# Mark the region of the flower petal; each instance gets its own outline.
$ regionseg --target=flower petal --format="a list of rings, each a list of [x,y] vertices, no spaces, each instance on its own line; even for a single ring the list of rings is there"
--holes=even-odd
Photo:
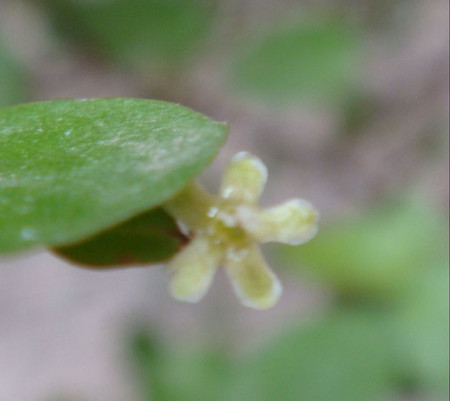
[[[258,247],[253,244],[248,247],[235,250],[228,250],[225,261],[225,267],[236,294],[244,305],[256,309],[266,309],[272,307],[278,300],[282,291],[281,285],[277,278],[265,262]]]
[[[256,240],[263,242],[275,241],[293,245],[298,245],[307,242],[317,233],[318,227],[317,228],[318,213],[310,203],[301,199],[292,199],[280,205],[264,210],[259,210],[245,206],[240,206],[237,211],[238,219],[243,228]]]
[[[267,169],[260,159],[247,152],[240,152],[234,156],[224,174],[220,191],[220,195],[224,198],[234,200],[240,203],[252,204],[258,201],[267,180]]]
[[[206,293],[211,285],[214,274],[223,256],[223,251],[206,237],[200,236],[196,238],[180,252],[169,262],[168,267],[173,273],[169,288],[172,296],[179,300],[195,303],[201,299]]]
[[[198,184],[195,181],[189,184],[173,198],[165,202],[164,207],[172,216],[181,221],[190,228],[201,229],[205,228],[209,222],[208,214],[210,210],[214,208],[215,204],[217,203],[218,197],[210,194],[206,191]]]

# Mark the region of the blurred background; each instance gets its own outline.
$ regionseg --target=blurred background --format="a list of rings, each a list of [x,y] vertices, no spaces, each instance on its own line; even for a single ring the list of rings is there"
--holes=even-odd
[[[159,99],[180,103],[230,125],[230,138],[220,155],[200,180],[214,191],[227,159],[240,149],[258,154],[269,167],[269,182],[262,201],[267,206],[297,195],[311,201],[321,212],[321,230],[315,239],[302,247],[267,246],[264,251],[286,288],[279,304],[266,313],[247,309],[238,304],[222,271],[209,294],[199,305],[180,304],[166,295],[167,277],[161,266],[101,272],[79,269],[45,252],[0,262],[0,401],[445,401],[448,396],[448,44],[448,2],[444,0],[214,0],[0,0],[0,106],[51,99],[123,96]]]

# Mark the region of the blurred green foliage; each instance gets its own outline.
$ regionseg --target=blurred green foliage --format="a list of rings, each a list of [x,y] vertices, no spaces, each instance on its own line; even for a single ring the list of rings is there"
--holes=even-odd
[[[336,312],[311,324],[303,324],[299,328],[281,336],[236,369],[236,381],[233,386],[230,396],[224,399],[239,401],[270,401],[280,399],[287,401],[307,400],[322,401],[361,401],[378,400],[390,388],[389,347],[385,346],[386,334],[382,325],[365,311],[361,313],[350,311]]]
[[[296,23],[278,23],[271,32],[257,35],[255,39],[246,42],[234,66],[234,79],[236,86],[244,92],[271,103],[286,103],[300,100],[323,103],[342,102],[352,95],[358,82],[358,74],[360,63],[362,32],[345,19],[303,19]]]
[[[166,347],[155,338],[143,332],[137,332],[132,341],[131,347],[133,360],[133,364],[143,400],[164,401],[182,401],[219,400],[226,389],[231,371],[231,365],[225,354],[214,350],[208,350],[206,346],[201,349],[184,349]]]
[[[285,401],[296,401],[300,399],[320,401],[337,400],[353,401],[376,400],[379,395],[384,393],[390,384],[388,365],[389,349],[385,347],[383,342],[386,338],[383,325],[375,324],[379,322],[371,316],[358,312],[339,311],[332,315],[283,334],[263,349],[245,358],[231,358],[222,353],[202,351],[196,352],[179,352],[162,348],[145,335],[139,334],[134,341],[133,346],[135,361],[144,391],[146,400],[165,401],[197,400],[270,401],[278,399]]]
[[[227,61],[232,65],[231,80],[235,89],[254,98],[274,105],[302,101],[309,103],[344,104],[357,95],[356,91],[359,84],[364,32],[346,17],[302,15],[300,19],[295,16],[273,21],[269,30],[249,31],[244,36],[243,27],[236,26],[232,34],[240,39],[238,49],[229,37],[222,38],[231,49]],[[155,74],[155,67],[161,67],[156,74],[180,73],[187,60],[192,60],[202,49],[215,28],[216,2],[196,0],[100,0],[96,1],[80,0],[39,0],[51,18],[53,26],[60,35],[95,54],[140,68],[144,72]],[[211,53],[220,53],[221,49],[214,47],[207,49]]]
[[[284,247],[280,253],[281,258],[289,265],[302,272],[329,283],[344,294],[354,294],[364,297],[371,296],[385,298],[407,285],[412,277],[435,261],[440,259],[446,250],[445,225],[441,216],[437,215],[433,208],[417,203],[403,204],[394,202],[382,206],[362,217],[321,226],[320,234],[312,241],[300,247]]]
[[[299,325],[295,330],[291,328],[252,354],[239,357],[205,349],[197,351],[164,347],[160,344],[155,345],[147,336],[141,333],[134,343],[134,363],[144,400],[163,401],[211,400],[222,401],[270,401],[280,399],[284,401],[310,400],[319,401],[378,401],[394,395],[399,396],[405,391],[417,390],[430,396],[445,397],[448,368],[448,357],[445,352],[446,332],[416,315],[400,320],[404,316],[400,310],[390,311],[356,307],[352,308],[337,308],[313,322]],[[441,329],[446,322],[445,316],[433,314],[433,318],[439,317]],[[446,309],[442,300],[432,308]],[[428,305],[421,308],[429,313]]]
[[[24,69],[22,68],[20,64],[8,50],[0,40],[0,107],[25,101],[27,96],[27,81]]]
[[[150,62],[167,66],[176,66],[187,59],[198,48],[201,41],[205,39],[214,15],[214,2],[191,0],[103,0],[92,2],[80,0],[41,0],[52,17],[56,29],[68,39],[76,42],[80,45],[120,62],[130,63],[138,66]]]
[[[398,333],[396,344],[396,349],[400,356],[402,371],[409,376],[409,382],[417,382],[417,387],[430,391],[448,394],[449,378],[449,293],[448,285],[449,280],[448,259],[436,265],[431,265],[427,271],[416,277],[414,282],[403,295],[399,303],[392,312],[393,326]]]

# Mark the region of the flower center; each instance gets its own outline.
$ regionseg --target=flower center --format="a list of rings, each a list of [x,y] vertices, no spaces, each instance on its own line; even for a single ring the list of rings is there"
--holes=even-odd
[[[248,240],[248,236],[242,227],[241,228],[236,217],[236,206],[226,202],[224,204],[210,208],[208,212],[209,223],[206,234],[214,239],[214,242],[218,244],[223,244],[227,246],[239,246],[244,244]]]

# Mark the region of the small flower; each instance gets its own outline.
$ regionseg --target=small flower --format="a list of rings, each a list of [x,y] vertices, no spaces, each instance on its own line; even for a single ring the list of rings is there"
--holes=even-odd
[[[265,262],[257,243],[273,241],[294,245],[300,244],[309,240],[316,234],[318,214],[311,204],[301,199],[292,199],[280,205],[267,209],[259,208],[258,202],[267,179],[267,170],[265,165],[256,157],[246,152],[240,152],[231,161],[225,172],[220,189],[219,196],[211,195],[194,183],[188,187],[166,204],[167,210],[187,227],[193,240],[169,262],[168,266],[173,275],[170,284],[170,292],[177,299],[189,302],[197,302],[206,294],[212,282],[216,269],[220,266],[224,267],[229,277],[235,292],[245,306],[263,310],[274,305],[280,297],[282,289],[280,282]]]

